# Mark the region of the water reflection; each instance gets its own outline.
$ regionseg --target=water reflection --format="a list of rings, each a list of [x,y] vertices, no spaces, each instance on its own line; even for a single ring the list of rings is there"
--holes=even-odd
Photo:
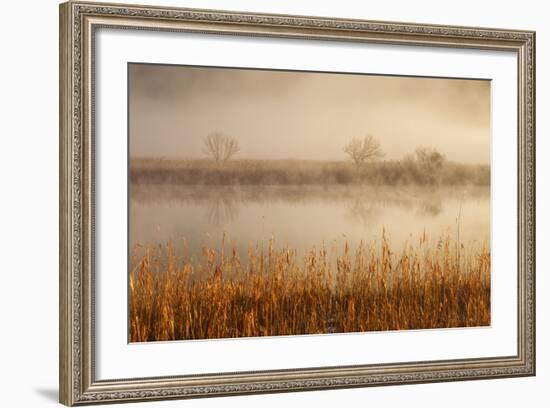
[[[314,246],[326,245],[331,246],[347,241],[353,245],[362,241],[379,240],[383,228],[393,244],[400,247],[426,233],[434,238],[456,234],[456,220],[460,210],[460,235],[464,242],[488,241],[490,234],[490,192],[488,187],[446,188],[429,189],[425,188],[352,187],[338,186],[326,187],[307,186],[299,187],[275,186],[261,187],[189,186],[145,185],[133,184],[130,189],[130,247],[139,244],[151,246],[171,242],[189,257],[200,257],[202,246],[218,248],[225,234],[227,245],[237,248],[244,257],[248,247],[265,245],[272,238],[278,246],[288,246],[302,253]]]
[[[358,187],[336,186],[329,187],[309,186],[204,186],[137,184],[132,184],[130,190],[130,203],[152,204],[161,202],[184,203],[192,202],[197,203],[213,202],[217,200],[222,200],[226,203],[243,203],[248,202],[267,203],[277,201],[281,201],[293,203],[304,203],[314,201],[333,201],[338,202],[356,200],[375,202],[382,205],[393,205],[410,208],[416,207],[427,213],[433,213],[437,215],[437,208],[440,209],[442,200],[454,200],[462,198],[469,200],[487,199],[490,192],[489,187],[483,187],[473,186],[460,189],[441,187],[437,188],[405,187]]]
[[[238,203],[233,198],[227,197],[219,197],[210,199],[208,203],[208,222],[212,225],[218,227],[222,225],[228,221],[232,221],[238,217],[239,211]]]
[[[442,210],[442,204],[441,200],[437,200],[439,201],[431,202],[424,202],[420,204],[417,210],[417,214],[421,215],[436,216],[440,214]]]
[[[349,207],[348,212],[348,217],[353,221],[361,224],[365,226],[371,225],[378,216],[380,209],[378,204],[366,201],[357,198],[353,200],[353,204]]]

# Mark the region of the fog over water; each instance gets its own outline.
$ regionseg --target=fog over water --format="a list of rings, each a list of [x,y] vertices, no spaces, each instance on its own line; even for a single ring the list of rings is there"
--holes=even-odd
[[[244,187],[158,186],[137,186],[132,189],[130,220],[130,248],[134,254],[136,244],[152,247],[170,242],[174,247],[175,253],[188,259],[201,260],[203,247],[220,248],[225,237],[226,248],[236,248],[244,261],[249,248],[266,248],[272,238],[277,248],[293,248],[301,257],[313,248],[342,249],[345,242],[355,249],[360,242],[380,242],[384,230],[394,250],[398,252],[407,244],[416,245],[422,233],[426,233],[434,249],[440,239],[448,237],[455,240],[460,227],[460,239],[467,249],[477,249],[490,242],[490,196],[486,187],[445,188],[432,189],[415,187],[398,189],[385,187],[367,188],[332,186],[327,190],[321,187],[265,187],[249,186]]]
[[[490,241],[490,104],[491,82],[484,80],[445,79],[233,69],[131,64],[129,70],[129,118],[130,168],[141,171],[139,181],[130,182],[129,208],[130,252],[173,242],[179,254],[195,261],[201,259],[203,247],[219,248],[223,243],[239,251],[244,260],[248,247],[264,248],[273,237],[277,247],[293,248],[300,254],[323,246],[339,248],[382,239],[382,230],[398,253],[407,243],[415,244],[422,233],[428,235],[433,248],[441,248],[441,238],[458,238],[465,249],[484,246]],[[422,170],[423,185],[381,183],[375,186],[376,175],[404,172],[411,175],[412,162],[397,162],[418,147],[436,148],[447,158],[445,165]],[[362,138],[369,133],[377,139],[388,163],[375,163],[369,168],[372,174],[363,179],[342,149],[352,138]],[[215,162],[204,154],[204,139],[211,131],[233,136],[241,149],[230,162]],[[316,174],[317,185],[299,182],[301,174]],[[274,174],[279,171],[296,176],[284,185]],[[261,182],[230,183],[236,176],[240,180],[252,180],[264,168]],[[430,181],[429,176],[442,175],[453,182]],[[171,162],[137,158],[181,159]],[[163,169],[162,163],[172,163]]]
[[[203,158],[203,138],[215,130],[238,138],[241,150],[236,158],[268,159],[346,160],[342,147],[351,139],[371,134],[379,139],[386,160],[400,159],[420,146],[436,147],[450,160],[467,163],[486,164],[490,163],[490,80],[474,80],[378,76],[359,74],[344,74],[192,67],[144,64],[130,64],[129,72],[130,130],[130,157]]]

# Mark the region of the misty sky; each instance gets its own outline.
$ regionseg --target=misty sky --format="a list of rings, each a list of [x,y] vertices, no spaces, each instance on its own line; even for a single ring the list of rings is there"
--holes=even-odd
[[[490,81],[478,80],[446,79],[292,72],[134,64],[130,64],[129,72],[130,132],[130,153],[132,157],[204,158],[203,139],[214,130],[238,138],[241,150],[236,158],[271,159],[345,160],[344,145],[351,139],[371,134],[378,138],[387,160],[400,159],[420,146],[438,148],[450,160],[471,163],[490,163]]]

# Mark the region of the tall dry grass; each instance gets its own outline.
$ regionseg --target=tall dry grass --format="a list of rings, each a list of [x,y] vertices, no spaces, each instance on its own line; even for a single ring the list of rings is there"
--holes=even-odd
[[[331,259],[326,249],[312,250],[302,259],[291,248],[276,249],[272,240],[266,250],[248,250],[246,262],[242,262],[236,250],[203,248],[203,260],[197,264],[178,260],[169,246],[162,250],[148,250],[144,256],[136,260],[130,274],[130,303],[129,336],[131,342],[332,333],[481,326],[490,325],[490,253],[486,245],[467,249],[446,237],[431,245],[424,233],[414,245],[408,245],[398,254],[392,253],[386,237],[379,242],[361,243],[353,252],[346,243],[335,259]]]

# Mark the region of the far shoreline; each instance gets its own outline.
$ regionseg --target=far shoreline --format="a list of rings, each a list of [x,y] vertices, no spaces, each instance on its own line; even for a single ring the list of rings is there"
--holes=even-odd
[[[238,159],[222,162],[204,159],[131,158],[129,162],[129,179],[131,184],[164,184],[233,186],[246,185],[300,186],[309,185],[371,185],[401,186],[405,185],[426,186],[490,186],[490,164],[470,164],[447,161],[437,168],[431,168],[412,158],[406,158],[402,160],[387,160],[366,163],[359,168],[349,161],[324,161],[295,159],[275,160]]]

